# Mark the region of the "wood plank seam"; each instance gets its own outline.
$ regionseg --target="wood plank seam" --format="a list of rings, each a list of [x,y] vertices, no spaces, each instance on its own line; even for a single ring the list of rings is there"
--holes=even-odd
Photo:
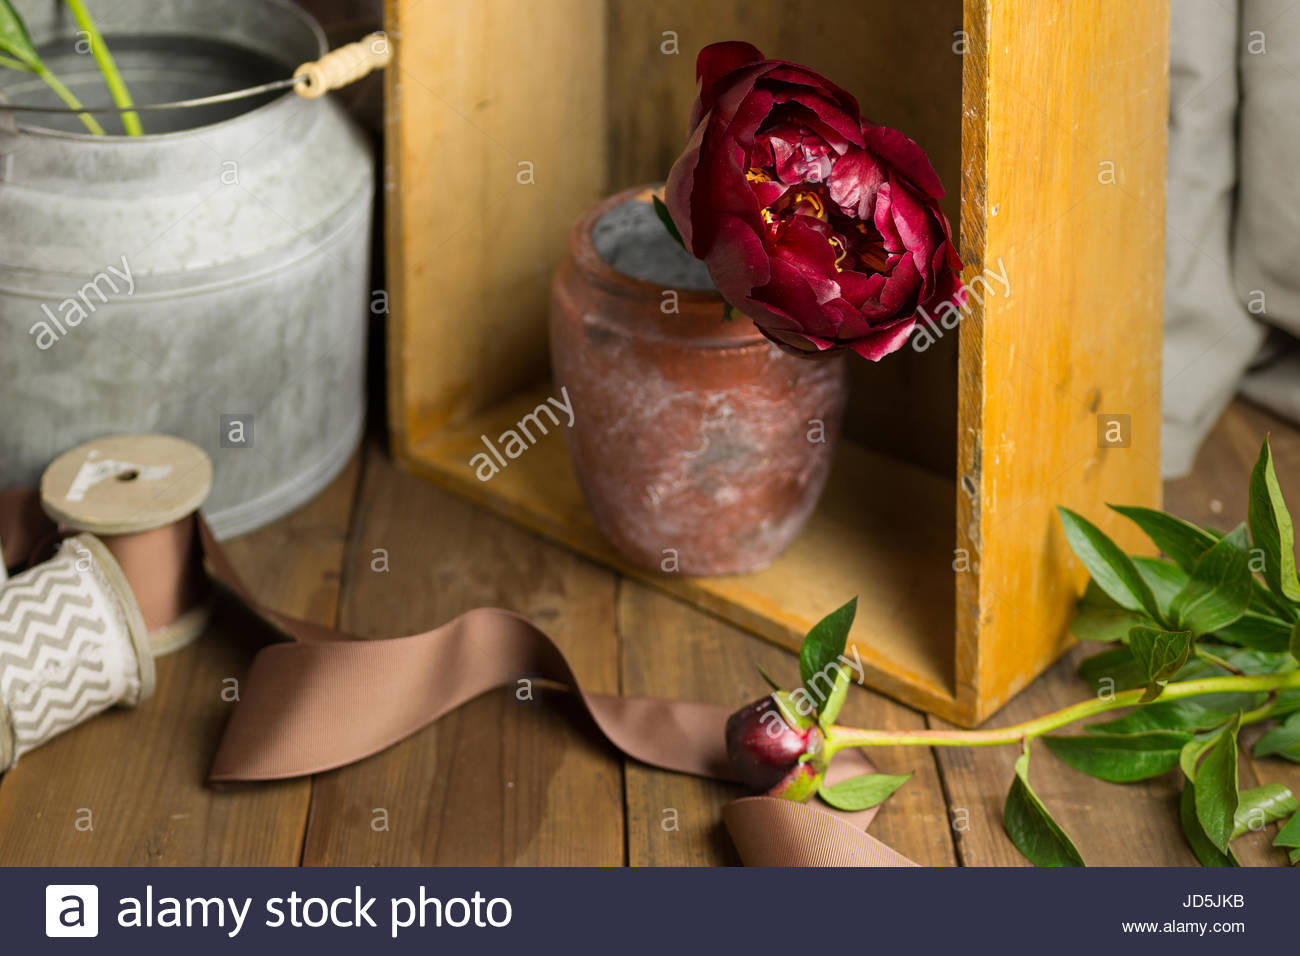
[[[359,455],[358,470],[352,492],[352,500],[349,511],[346,537],[340,560],[338,589],[331,626],[339,628],[352,577],[352,568],[359,537],[358,530],[364,526],[360,513],[364,507],[363,492],[369,457],[363,450]],[[304,866],[308,843],[307,838],[315,808],[316,774],[311,778],[307,812],[302,818],[298,850],[298,867]]]

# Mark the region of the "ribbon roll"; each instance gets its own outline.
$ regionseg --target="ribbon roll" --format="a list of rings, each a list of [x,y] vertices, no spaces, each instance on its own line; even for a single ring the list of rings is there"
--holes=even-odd
[[[195,540],[193,516],[210,491],[212,471],[209,457],[198,447],[181,439],[158,435],[124,435],[95,439],[58,456],[41,477],[40,505],[64,532],[89,532],[102,540],[123,570],[150,634],[150,646],[155,657],[173,652],[198,638],[207,624],[211,603]]]
[[[154,662],[149,649],[148,632],[124,574],[101,542],[84,533],[64,540],[53,558],[12,577],[0,591],[0,771],[12,768],[22,754],[117,704],[133,706],[154,692]]]

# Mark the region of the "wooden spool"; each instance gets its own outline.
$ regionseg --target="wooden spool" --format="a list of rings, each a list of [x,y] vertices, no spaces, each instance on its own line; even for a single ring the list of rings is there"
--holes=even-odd
[[[48,515],[62,526],[102,537],[116,537],[143,533],[180,521],[198,510],[212,488],[212,463],[206,453],[194,443],[170,436],[150,434],[108,436],[86,442],[59,456],[43,473],[40,486],[42,505]],[[199,638],[210,618],[211,600],[207,596],[173,621],[150,630],[150,645],[155,657],[175,651]]]

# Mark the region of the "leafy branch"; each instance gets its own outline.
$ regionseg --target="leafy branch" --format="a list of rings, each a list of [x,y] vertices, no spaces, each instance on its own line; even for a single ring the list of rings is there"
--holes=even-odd
[[[69,109],[81,110],[84,106],[65,84],[46,66],[35,47],[23,20],[8,0],[0,0],[0,67],[32,73],[42,80]],[[129,107],[134,103],[105,41],[81,0],[65,0],[81,30],[87,37],[91,50],[115,104],[119,107]],[[124,112],[121,117],[125,132],[129,135],[141,135],[143,130],[136,112]],[[89,132],[96,135],[105,135],[105,130],[89,113],[81,112],[78,117]]]
[[[851,602],[819,623],[806,638],[799,658],[803,688],[785,696],[788,705],[812,702],[799,716],[801,739],[813,742],[798,760],[817,775],[813,785],[772,794],[804,800],[814,792],[840,809],[862,809],[887,799],[908,777],[875,773],[827,787],[823,775],[837,753],[850,747],[1019,745],[1021,752],[1004,809],[1004,825],[1015,846],[1035,865],[1084,866],[1082,856],[1029,784],[1030,741],[1039,737],[1059,760],[1099,779],[1123,784],[1177,771],[1184,783],[1178,811],[1181,828],[1196,858],[1205,866],[1237,866],[1231,843],[1245,833],[1286,819],[1273,843],[1287,850],[1292,864],[1300,863],[1300,806],[1291,790],[1276,783],[1241,791],[1237,771],[1240,729],[1253,724],[1274,724],[1255,744],[1254,755],[1300,762],[1300,580],[1297,576],[1294,527],[1282,496],[1266,438],[1249,483],[1249,522],[1225,534],[1149,508],[1112,506],[1146,533],[1165,558],[1131,557],[1094,524],[1071,510],[1059,509],[1067,541],[1091,575],[1070,629],[1081,640],[1114,645],[1084,660],[1079,670],[1098,696],[1011,727],[970,730],[876,731],[833,724],[847,691],[848,673],[841,662],[855,603]],[[1088,725],[1082,735],[1063,736],[1052,733],[1080,720],[1120,709],[1129,711],[1116,719]]]

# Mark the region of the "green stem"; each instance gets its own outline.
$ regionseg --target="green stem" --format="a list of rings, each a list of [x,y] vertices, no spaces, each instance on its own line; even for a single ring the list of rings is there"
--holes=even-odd
[[[969,730],[875,731],[835,725],[831,727],[824,744],[828,759],[842,749],[853,747],[896,746],[994,746],[1016,744],[1026,739],[1036,737],[1084,718],[1116,709],[1137,705],[1145,690],[1140,688],[1118,693],[1113,698],[1087,700],[1036,719],[1004,728]],[[1300,670],[1280,674],[1216,677],[1168,684],[1158,700],[1171,701],[1209,694],[1246,692],[1253,693],[1300,688]],[[1266,707],[1243,714],[1243,724],[1264,719]]]
[[[1236,675],[1243,675],[1244,672],[1222,658],[1207,650],[1200,646],[1195,646],[1194,653],[1197,658],[1221,668],[1224,670]]]
[[[96,25],[81,0],[65,0],[82,31],[87,35],[92,52],[114,102],[119,108],[133,106],[133,100],[111,54]],[[123,112],[120,117],[125,131],[130,136],[142,136],[143,130],[137,112]]]
[[[0,56],[0,67],[18,70],[26,72],[31,72],[31,68],[26,64],[18,60],[4,56]]]
[[[58,96],[70,109],[81,109],[83,105],[61,81],[43,65],[39,65],[34,68],[37,74]],[[79,113],[78,115],[82,122],[91,133],[97,135],[105,135],[105,131],[99,123],[88,113]]]

